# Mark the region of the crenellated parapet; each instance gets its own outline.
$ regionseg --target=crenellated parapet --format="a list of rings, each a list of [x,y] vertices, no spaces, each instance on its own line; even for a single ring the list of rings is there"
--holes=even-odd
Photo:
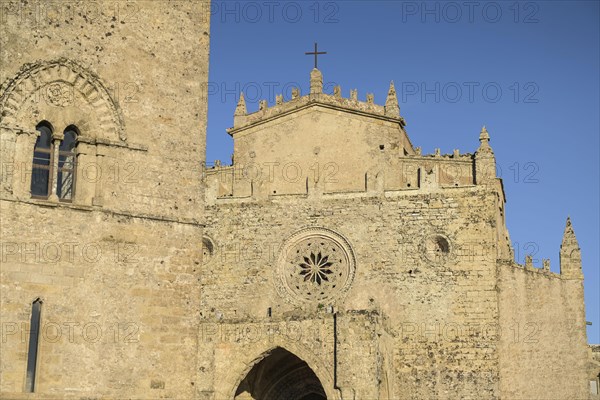
[[[382,158],[383,163],[374,168],[364,167],[357,175],[356,179],[351,187],[340,187],[335,178],[339,167],[337,163],[322,162],[320,176],[315,176],[316,172],[313,167],[318,165],[318,161],[305,170],[295,163],[262,161],[251,152],[251,159],[242,164],[235,156],[235,162],[230,165],[222,164],[220,160],[215,160],[213,164],[206,169],[207,195],[210,201],[235,198],[251,200],[294,195],[302,196],[347,194],[372,196],[407,191],[424,191],[429,192],[447,189],[471,188],[484,183],[477,182],[475,174],[478,153],[461,153],[457,148],[451,153],[443,154],[439,148],[429,154],[422,154],[418,147],[413,154],[404,154],[390,159]],[[496,181],[500,202],[504,203],[504,193],[499,178],[495,178],[495,163],[488,166],[491,172],[486,185]],[[284,190],[277,182],[282,179],[287,183],[294,182],[293,189]],[[382,148],[379,152],[383,158],[386,149]],[[297,172],[302,175],[296,177]]]
[[[581,253],[578,242],[576,238],[570,218],[567,219],[559,254],[560,273],[551,272],[550,259],[542,259],[541,267],[536,267],[534,264],[533,256],[529,254],[525,255],[525,260],[523,265],[516,262],[512,263],[515,268],[555,278],[570,280],[582,280],[583,276],[581,264]]]
[[[310,93],[302,96],[299,88],[293,88],[292,97],[289,101],[285,101],[282,95],[277,95],[275,104],[269,107],[266,100],[260,100],[259,105],[259,110],[254,112],[248,112],[243,92],[241,95],[234,116],[234,126],[226,131],[231,135],[242,129],[291,113],[316,104],[326,107],[335,108],[393,121],[404,127],[406,122],[400,115],[400,109],[394,84],[391,82],[387,97],[384,105],[376,105],[373,93],[367,93],[365,101],[359,101],[357,89],[351,90],[349,99],[342,96],[342,90],[340,86],[335,86],[333,94],[327,94],[323,92],[323,77],[321,71],[315,68],[310,73]]]
[[[534,263],[533,255],[527,253],[523,264],[513,261],[509,261],[508,264],[503,262],[502,263],[522,271],[530,272],[531,273],[536,274],[536,276],[547,276],[545,277],[560,279],[562,274],[552,272],[550,268],[551,264],[549,259],[542,259],[540,267],[537,267]]]
[[[433,190],[446,188],[475,187],[473,172],[474,161],[471,153],[460,154],[456,152],[452,154],[442,154],[438,152],[433,154],[403,156],[391,161],[388,167],[378,173],[370,173],[366,171],[361,175],[355,189],[337,189],[327,178],[328,172],[323,170],[325,177],[321,183],[316,183],[312,171],[298,181],[297,190],[290,194],[307,194],[310,182],[323,185],[323,193],[368,192],[370,187],[374,187],[376,178],[382,181],[381,191],[414,190]],[[242,198],[250,192],[256,193],[259,187],[272,182],[291,171],[295,171],[295,164],[284,164],[262,163],[258,161],[245,164],[235,163],[228,165],[222,164],[220,160],[216,160],[206,169],[208,188],[212,185],[218,185],[219,189],[215,189],[211,193],[218,193],[216,197],[231,197],[243,193]],[[283,192],[275,190],[271,195],[283,194]],[[337,164],[330,164],[332,173],[335,169]],[[253,184],[253,190],[249,189]]]
[[[448,160],[453,160],[470,161],[474,158],[474,153],[460,153],[460,150],[456,149],[453,150],[453,153],[442,154],[440,148],[436,148],[433,153],[427,154],[420,154],[420,148],[416,148],[418,149],[418,157],[439,159]]]

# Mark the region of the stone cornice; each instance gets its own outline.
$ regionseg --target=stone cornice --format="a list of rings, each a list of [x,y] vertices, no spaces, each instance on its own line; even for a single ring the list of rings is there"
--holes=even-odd
[[[205,225],[195,220],[187,219],[177,219],[154,215],[139,213],[134,213],[112,210],[95,206],[91,206],[62,202],[52,202],[44,200],[40,200],[32,199],[28,200],[8,198],[4,196],[0,198],[0,202],[4,201],[29,205],[39,206],[47,208],[64,208],[84,212],[101,212],[108,215],[128,217],[132,218],[158,221],[170,223],[176,223],[188,225],[192,225],[200,227]]]

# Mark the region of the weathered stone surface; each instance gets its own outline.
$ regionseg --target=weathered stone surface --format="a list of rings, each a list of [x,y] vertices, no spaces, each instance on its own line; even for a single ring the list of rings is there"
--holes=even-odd
[[[201,260],[203,194],[201,180],[206,124],[206,85],[208,78],[209,13],[207,2],[193,1],[68,1],[2,1],[0,32],[0,123],[2,178],[0,189],[1,247],[0,300],[2,335],[0,354],[0,398],[76,398],[196,398],[196,351],[198,344],[200,288],[198,283]],[[58,198],[32,199],[30,191],[33,148],[37,138],[36,125],[45,119],[52,125],[55,144],[60,145],[65,127],[75,125],[79,129],[75,194],[72,202],[60,202]],[[34,394],[25,394],[31,306],[35,298],[42,298],[41,328]]]
[[[586,399],[600,369],[600,351],[586,345],[581,254],[571,220],[567,221],[560,253],[560,274],[553,273],[545,261],[542,269],[516,263],[505,223],[505,195],[487,130],[482,128],[475,152],[423,155],[408,138],[393,82],[383,107],[369,93],[363,102],[354,89],[346,99],[338,86],[332,96],[323,92],[321,71],[310,70],[310,93],[302,96],[297,89],[286,103],[280,95],[271,107],[263,100],[256,112],[249,112],[242,96],[233,117],[234,165],[203,170],[207,104],[209,13],[208,1],[154,1],[132,2],[91,2],[2,1],[0,123],[2,178],[0,186],[0,327],[0,398],[5,399],[314,399]],[[60,201],[55,184],[49,196],[31,196],[32,156],[41,120],[52,124],[53,180],[58,180],[59,148],[70,125],[78,128],[76,185],[72,201]],[[43,301],[34,393],[27,393],[32,301]]]
[[[205,237],[210,237],[213,251],[202,275],[202,308],[215,311],[204,316],[211,339],[203,355],[215,354],[214,376],[207,368],[207,388],[215,388],[218,398],[230,398],[245,374],[276,347],[284,347],[306,360],[325,386],[336,381],[335,398],[553,398],[587,398],[586,371],[587,357],[580,252],[569,220],[561,249],[561,274],[551,273],[548,264],[537,270],[529,258],[525,266],[516,264],[504,220],[505,194],[496,173],[495,158],[485,126],[479,134],[479,148],[473,153],[423,155],[412,147],[399,116],[386,118],[397,104],[392,86],[386,102],[387,113],[372,104],[342,98],[339,88],[332,97],[318,91],[243,117],[229,132],[234,138],[235,164],[207,170]],[[317,87],[321,75],[311,71],[311,85]],[[334,238],[341,237],[350,250],[342,250]],[[333,318],[336,324],[328,331],[323,325]],[[346,288],[349,264],[354,276]],[[290,324],[301,334],[290,335]],[[262,393],[259,388],[239,395]]]

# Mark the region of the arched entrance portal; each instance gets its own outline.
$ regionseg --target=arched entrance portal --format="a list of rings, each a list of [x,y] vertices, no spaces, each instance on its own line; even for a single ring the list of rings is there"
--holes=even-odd
[[[327,400],[325,392],[318,378],[307,363],[283,348],[274,348],[269,355],[255,365],[240,384],[236,392],[235,400]]]

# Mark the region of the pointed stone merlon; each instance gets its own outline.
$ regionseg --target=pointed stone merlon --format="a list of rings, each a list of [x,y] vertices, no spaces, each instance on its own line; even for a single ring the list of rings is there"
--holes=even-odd
[[[479,140],[480,142],[480,149],[483,148],[489,148],[491,149],[489,144],[490,140],[490,136],[485,126],[483,126],[480,132]]]
[[[489,146],[490,136],[485,126],[483,126],[479,136],[480,145],[475,154],[475,184],[490,184],[496,181],[496,163],[494,154],[490,145]]]
[[[525,268],[532,269],[533,269],[533,259],[532,255],[529,255],[529,254],[525,256]]]
[[[563,235],[562,243],[560,247],[560,273],[563,278],[570,279],[583,279],[581,260],[581,251],[579,247],[570,218],[567,218],[566,225]]]
[[[550,260],[548,259],[543,259],[542,262],[543,266],[543,270],[546,271],[550,271]]]
[[[391,81],[385,105],[385,115],[388,116],[398,118],[400,117],[400,109],[395,88],[393,81]]]
[[[323,91],[323,78],[322,74],[318,69],[314,68],[311,72],[310,77],[310,94],[321,94]]]
[[[243,92],[241,92],[240,97],[235,110],[234,115],[235,116],[246,116],[247,114],[247,109],[245,99]]]
[[[334,97],[338,99],[341,99],[342,97],[341,86],[338,85],[334,87]]]
[[[234,113],[234,126],[242,124],[246,121],[247,111],[247,109],[245,99],[243,92],[241,94]]]
[[[292,100],[294,100],[300,98],[300,89],[298,88],[292,88]]]

